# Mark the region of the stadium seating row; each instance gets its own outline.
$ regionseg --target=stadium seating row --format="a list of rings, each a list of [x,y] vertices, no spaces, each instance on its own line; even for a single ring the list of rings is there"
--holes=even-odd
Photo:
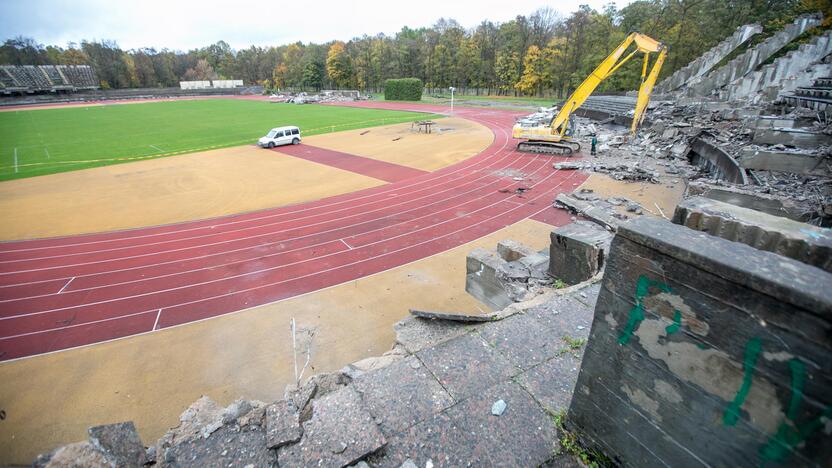
[[[0,91],[7,93],[14,92],[54,91],[61,90],[96,89],[100,86],[94,69],[88,65],[42,65],[38,66],[28,65],[19,66],[9,65],[2,65],[0,69]]]

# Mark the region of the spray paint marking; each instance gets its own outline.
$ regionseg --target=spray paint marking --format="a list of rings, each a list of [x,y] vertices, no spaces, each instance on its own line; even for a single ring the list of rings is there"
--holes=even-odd
[[[668,335],[678,332],[681,327],[681,312],[678,310],[674,310],[674,314],[673,323],[665,328]]]
[[[803,424],[798,424],[796,420],[802,403],[806,372],[804,363],[796,358],[789,361],[789,365],[791,373],[791,397],[787,415],[787,420],[781,423],[775,435],[770,439],[768,443],[760,448],[759,453],[761,458],[766,461],[774,461],[781,462],[787,459],[793,450],[814,434],[817,430],[825,425],[825,420],[832,419],[832,406],[827,406],[821,415]]]
[[[664,292],[671,292],[670,288],[667,284],[657,281],[651,280],[645,275],[640,275],[637,281],[635,297],[635,304],[629,313],[627,324],[619,337],[619,344],[624,345],[628,343],[639,323],[645,319],[643,300],[647,295],[651,287],[660,289]]]
[[[733,401],[728,407],[723,417],[723,423],[727,426],[735,426],[740,416],[740,409],[750,391],[752,384],[753,372],[756,365],[757,358],[761,350],[761,341],[759,337],[755,337],[746,344],[743,367],[744,371],[743,381]]]

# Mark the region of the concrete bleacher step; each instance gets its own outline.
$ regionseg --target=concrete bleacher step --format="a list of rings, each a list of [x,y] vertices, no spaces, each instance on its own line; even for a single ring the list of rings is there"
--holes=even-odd
[[[686,91],[688,96],[706,96],[730,84],[739,82],[747,75],[755,70],[765,61],[807,30],[821,24],[821,19],[815,15],[803,15],[774,35],[734,59],[727,64],[711,72],[700,79],[690,83]],[[755,81],[745,82],[746,86]],[[740,86],[740,91],[746,88]]]
[[[749,99],[756,102],[761,100],[772,101],[777,99],[778,95],[790,94],[798,88],[804,87],[813,81],[818,74],[824,75],[828,73],[825,66],[812,67],[812,65],[820,61],[832,52],[832,32],[828,32],[815,38],[812,42],[802,45],[797,49],[789,52],[772,63],[764,66],[727,86],[719,93],[722,100],[738,100]]]
[[[738,27],[736,31],[730,36],[706,52],[701,56],[686,66],[678,70],[666,79],[659,83],[656,87],[656,91],[660,93],[664,93],[675,90],[681,87],[691,80],[704,75],[712,70],[718,63],[732,52],[738,47],[749,40],[753,36],[762,32],[762,27],[758,24],[749,24]]]

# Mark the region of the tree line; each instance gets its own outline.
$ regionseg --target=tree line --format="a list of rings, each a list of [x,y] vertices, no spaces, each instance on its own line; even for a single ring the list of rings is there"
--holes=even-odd
[[[94,66],[103,88],[160,87],[177,86],[180,80],[241,79],[247,84],[262,84],[268,89],[297,89],[348,88],[379,91],[387,78],[418,77],[430,88],[476,89],[495,94],[552,95],[563,96],[580,83],[631,31],[639,31],[662,41],[671,49],[661,75],[666,76],[679,69],[728,36],[740,25],[758,21],[769,32],[780,28],[801,13],[821,11],[832,17],[831,0],[637,0],[620,9],[612,2],[599,11],[584,5],[566,17],[548,7],[503,23],[485,21],[468,30],[453,19],[439,19],[431,28],[405,28],[392,35],[381,34],[319,44],[299,42],[285,45],[234,50],[224,41],[188,52],[148,48],[122,50],[115,41],[84,41],[63,46],[43,46],[31,38],[19,37],[6,40],[0,48],[0,64],[88,64]],[[633,60],[602,85],[602,92],[636,89],[641,71],[640,61]]]

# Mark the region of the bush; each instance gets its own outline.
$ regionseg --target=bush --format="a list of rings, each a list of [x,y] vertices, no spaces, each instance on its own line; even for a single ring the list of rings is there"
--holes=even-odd
[[[385,81],[384,94],[385,100],[393,100],[416,101],[421,100],[423,89],[423,84],[421,80],[417,78],[403,78],[399,79],[389,79]]]

